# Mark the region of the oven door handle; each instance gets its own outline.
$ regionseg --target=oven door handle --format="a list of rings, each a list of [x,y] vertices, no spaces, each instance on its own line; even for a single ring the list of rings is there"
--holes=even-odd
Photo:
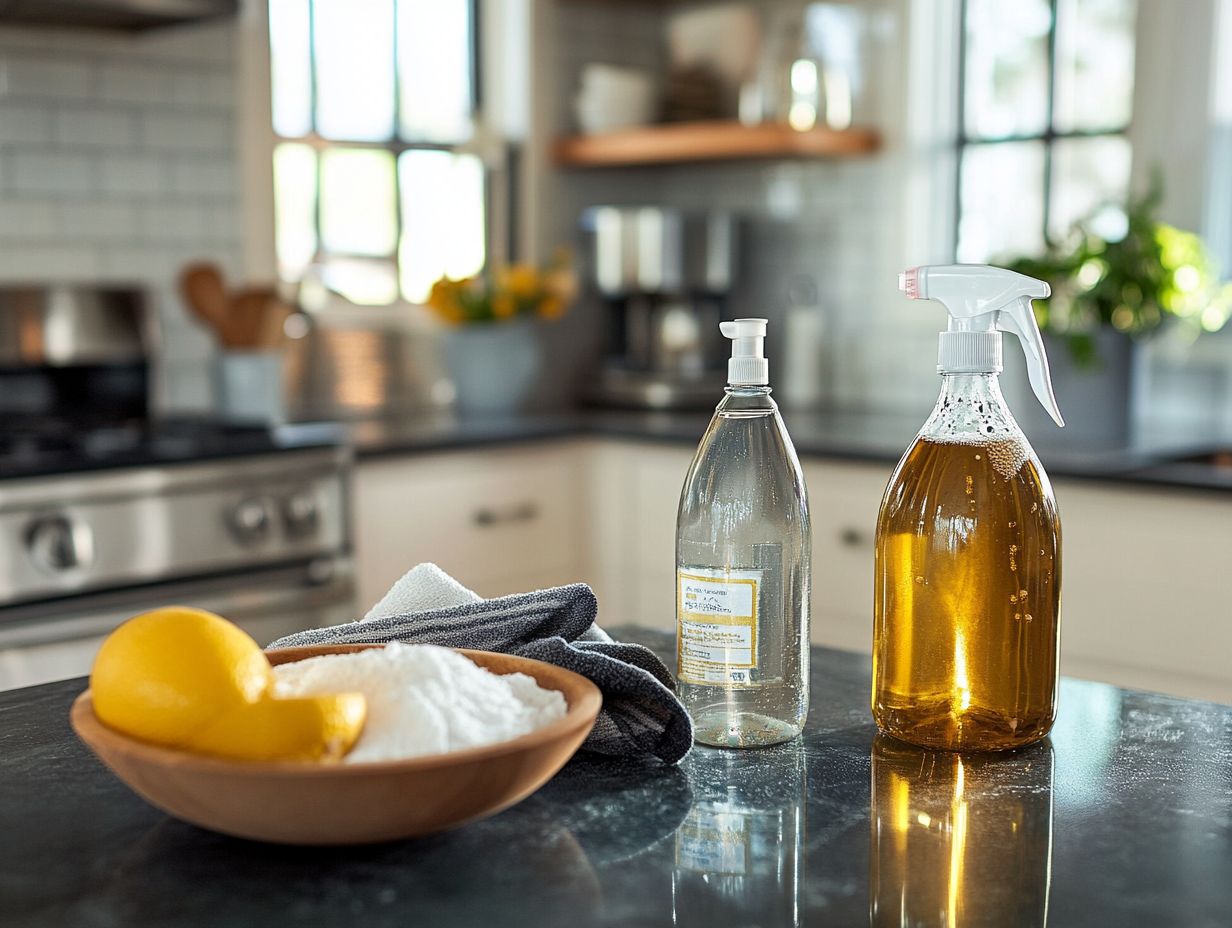
[[[268,577],[257,573],[248,585],[233,577],[228,585],[211,590],[190,582],[166,585],[155,592],[148,589],[133,592],[121,601],[109,596],[106,605],[91,596],[64,606],[67,617],[59,618],[53,613],[41,618],[0,624],[0,649],[26,647],[96,637],[108,634],[133,615],[158,606],[150,598],[158,596],[157,602],[167,604],[190,601],[193,605],[237,622],[273,612],[303,611],[306,616],[322,606],[338,602],[354,594],[353,574],[348,563],[334,560],[329,576],[313,575],[313,567],[295,577]]]

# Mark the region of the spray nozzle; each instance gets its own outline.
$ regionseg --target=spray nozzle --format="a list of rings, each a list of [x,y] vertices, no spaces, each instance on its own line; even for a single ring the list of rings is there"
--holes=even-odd
[[[720,323],[720,332],[732,341],[732,355],[728,363],[728,382],[733,385],[768,385],[768,362],[764,356],[764,343],[768,320],[756,318],[743,318]]]
[[[1065,425],[1053,392],[1045,348],[1032,308],[1032,300],[1049,297],[1051,291],[1048,283],[1005,269],[981,265],[920,266],[899,275],[899,289],[911,299],[935,300],[946,306],[950,316],[948,328],[940,337],[938,368],[943,373],[974,372],[997,372],[1001,370],[1001,332],[1008,332],[1016,335],[1023,348],[1030,382],[1037,399],[1059,426]]]

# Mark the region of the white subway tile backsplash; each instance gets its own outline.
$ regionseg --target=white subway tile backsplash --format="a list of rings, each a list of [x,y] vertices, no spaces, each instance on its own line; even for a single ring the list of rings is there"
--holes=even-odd
[[[72,107],[55,110],[53,117],[54,137],[59,142],[72,146],[99,146],[117,148],[134,148],[139,144],[138,121],[135,111],[113,108],[86,108]]]
[[[163,68],[121,62],[104,64],[101,70],[99,90],[103,99],[112,103],[157,104],[172,102],[171,81]]]
[[[183,157],[172,163],[172,186],[177,193],[189,195],[231,195],[236,189],[236,169],[233,159],[226,157]]]
[[[155,273],[160,275],[169,271],[161,257],[148,246],[117,239],[103,244],[96,249],[99,256],[99,273],[100,279],[111,282],[148,281]]]
[[[33,55],[7,53],[0,56],[0,98],[23,98],[77,100],[93,97],[94,92],[93,67],[79,62]]]
[[[47,141],[51,136],[51,115],[45,107],[32,104],[4,103],[0,105],[0,142],[9,142],[34,143]]]
[[[144,123],[143,137],[147,148],[181,151],[208,151],[233,154],[236,144],[234,120],[228,115],[198,113],[190,115],[170,114],[148,112],[143,115]]]
[[[24,148],[8,152],[6,187],[19,193],[44,193],[65,196],[70,196],[93,192],[97,187],[97,162],[89,156],[46,149]]]
[[[60,232],[60,214],[58,201],[48,199],[34,199],[26,200],[4,199],[0,201],[0,239],[18,241],[48,240]]]
[[[0,248],[0,279],[8,282],[65,281],[71,282],[96,280],[99,267],[98,254],[94,249],[82,246],[58,245],[6,245]]]
[[[120,240],[130,240],[136,235],[138,227],[136,207],[124,202],[69,200],[62,207],[64,235],[65,240],[98,242],[102,243]]]
[[[173,75],[171,86],[172,101],[178,106],[193,107],[229,108],[234,104],[235,84],[230,71],[221,71],[187,70]]]
[[[241,226],[238,215],[234,21],[136,35],[62,30],[17,30],[0,27],[0,281],[72,280],[134,283],[147,288],[164,321],[165,353],[174,367],[168,408],[187,408],[207,403],[213,340],[188,318],[176,291],[179,269],[190,260],[215,259],[232,278],[242,271]]]
[[[147,241],[172,243],[209,240],[215,238],[215,219],[209,207],[198,205],[172,204],[157,202],[139,207],[140,235]]]
[[[101,176],[100,183],[103,193],[114,196],[136,195],[149,196],[168,193],[172,190],[171,164],[165,157],[125,154],[121,155],[106,155],[100,160]]]
[[[178,65],[189,63],[223,66],[231,64],[235,57],[236,31],[231,22],[216,22],[155,30],[141,35],[133,51],[145,59],[159,59]]]

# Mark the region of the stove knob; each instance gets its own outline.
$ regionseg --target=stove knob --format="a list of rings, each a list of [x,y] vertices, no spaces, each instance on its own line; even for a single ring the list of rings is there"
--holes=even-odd
[[[319,506],[316,498],[311,490],[301,490],[291,494],[283,500],[282,512],[287,534],[293,538],[301,538],[315,533],[319,519]]]
[[[63,572],[90,566],[94,559],[93,535],[86,524],[72,521],[63,514],[38,518],[27,527],[25,539],[26,548],[32,560],[43,570],[53,573]]]
[[[229,514],[228,522],[232,533],[238,541],[244,544],[256,543],[266,537],[270,528],[270,513],[267,501],[257,497],[248,497],[236,504]]]

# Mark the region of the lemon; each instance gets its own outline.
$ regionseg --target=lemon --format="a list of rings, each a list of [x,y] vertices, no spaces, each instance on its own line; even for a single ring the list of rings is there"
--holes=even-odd
[[[103,723],[138,738],[172,746],[184,746],[194,734],[236,706],[254,702],[270,688],[273,671],[259,646],[248,634],[221,617],[199,609],[174,606],[147,612],[126,621],[104,641],[92,667],[91,686],[95,712]]]
[[[269,761],[286,760],[338,760],[352,748],[362,730],[366,716],[366,700],[360,692],[287,699],[263,698],[255,703],[231,710],[194,735],[186,746],[193,751],[240,759]]]
[[[95,713],[104,724],[143,740],[202,753],[247,760],[336,760],[350,750],[361,732],[367,715],[364,695],[349,693],[279,700],[272,696],[273,670],[258,644],[241,629],[219,616],[199,609],[175,606],[154,610],[127,620],[103,642],[91,672],[91,687]]]

